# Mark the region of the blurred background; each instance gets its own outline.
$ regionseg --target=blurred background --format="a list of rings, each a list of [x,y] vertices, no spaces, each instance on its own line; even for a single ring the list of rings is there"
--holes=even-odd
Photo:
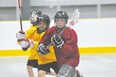
[[[41,10],[42,12],[48,14],[52,20],[55,14],[58,10],[62,10],[67,11],[68,15],[71,16],[73,11],[77,8],[79,9],[80,13],[81,13],[80,18],[115,18],[116,16],[116,0],[21,0],[21,8],[22,12],[23,20],[28,20],[29,15],[30,11],[34,10],[35,9]],[[17,3],[17,0],[0,0],[0,20],[18,20],[19,18]]]

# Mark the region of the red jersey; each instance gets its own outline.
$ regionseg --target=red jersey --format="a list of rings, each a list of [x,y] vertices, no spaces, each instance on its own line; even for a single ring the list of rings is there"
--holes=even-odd
[[[60,48],[54,47],[56,56],[59,66],[60,67],[64,64],[68,64],[74,67],[78,66],[79,62],[79,56],[80,58],[77,42],[78,40],[76,32],[72,29],[68,27],[66,27],[62,33],[60,35],[64,42],[64,46],[63,44],[62,48]],[[51,38],[54,34],[58,34],[58,31],[54,25],[53,27],[52,27],[48,29],[40,42],[41,43],[43,43],[45,45],[49,45],[51,42]]]

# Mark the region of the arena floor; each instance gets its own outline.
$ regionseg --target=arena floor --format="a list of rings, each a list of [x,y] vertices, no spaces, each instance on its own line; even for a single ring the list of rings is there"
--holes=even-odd
[[[80,70],[81,74],[85,75],[83,76],[86,77],[116,77],[116,54],[99,54],[95,55],[81,55],[80,62],[79,66],[76,68]],[[28,77],[27,71],[26,69],[26,65],[27,57],[0,57],[0,77]],[[34,69],[35,77],[37,77],[37,69]],[[48,75],[45,77],[52,77],[54,76],[50,76]]]

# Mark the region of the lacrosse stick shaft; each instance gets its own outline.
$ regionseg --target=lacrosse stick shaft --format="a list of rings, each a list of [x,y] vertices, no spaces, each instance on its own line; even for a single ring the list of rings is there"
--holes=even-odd
[[[22,17],[20,4],[20,0],[18,0],[18,6],[20,18],[20,27],[21,31],[23,31],[22,22]]]

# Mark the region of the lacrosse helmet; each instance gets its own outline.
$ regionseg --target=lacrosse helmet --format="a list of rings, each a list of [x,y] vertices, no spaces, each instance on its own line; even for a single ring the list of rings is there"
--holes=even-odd
[[[44,27],[37,27],[37,31],[40,33],[41,33],[49,28],[50,23],[50,19],[48,15],[44,14],[40,16],[39,15],[39,19],[38,26],[41,26],[39,25],[41,22],[42,20],[46,25],[45,29]]]
[[[69,17],[68,14],[64,11],[59,11],[55,14],[54,19],[55,23],[57,21],[55,20],[62,18],[60,19],[65,19],[66,21],[66,25]]]
[[[38,24],[39,20],[38,19],[41,14],[42,16],[42,12],[37,10],[33,10],[30,14],[29,19],[31,24],[35,25],[34,26]]]

